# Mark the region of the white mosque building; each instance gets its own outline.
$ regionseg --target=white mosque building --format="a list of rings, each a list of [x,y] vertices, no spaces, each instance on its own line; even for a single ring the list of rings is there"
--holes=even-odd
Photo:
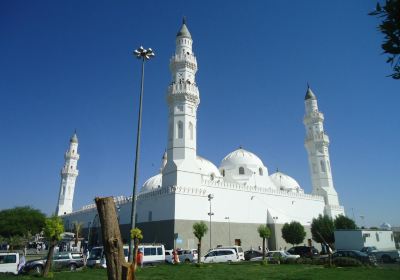
[[[340,206],[338,196],[333,183],[328,149],[329,139],[323,128],[324,115],[319,111],[316,97],[309,87],[306,92],[304,125],[306,129],[305,147],[307,148],[312,184],[312,194],[306,194],[296,180],[280,171],[269,175],[268,169],[258,156],[242,148],[229,153],[221,162],[219,167],[197,154],[197,110],[200,103],[200,93],[196,83],[197,61],[192,49],[192,37],[184,21],[176,37],[176,50],[170,61],[172,80],[167,90],[168,118],[168,148],[162,159],[160,172],[146,181],[137,197],[136,225],[144,232],[144,242],[160,242],[166,244],[167,248],[177,247],[196,248],[196,240],[193,234],[192,225],[199,221],[205,221],[210,228],[204,239],[203,249],[207,249],[211,246],[239,244],[245,249],[258,247],[262,242],[257,232],[257,227],[261,224],[267,224],[273,233],[269,241],[269,249],[289,247],[281,237],[281,228],[285,222],[297,221],[304,225],[307,233],[306,239],[311,239],[310,226],[312,219],[320,214],[324,214],[333,217],[344,213],[344,208]],[[66,164],[63,170],[59,199],[58,214],[62,215],[67,228],[75,221],[83,222],[88,237],[93,240],[99,226],[97,212],[94,204],[88,205],[77,211],[72,212],[72,202],[75,180],[78,173],[76,166],[79,156],[77,152],[77,137],[74,133],[69,150],[66,154]],[[123,239],[127,240],[130,226],[131,197],[115,197]]]

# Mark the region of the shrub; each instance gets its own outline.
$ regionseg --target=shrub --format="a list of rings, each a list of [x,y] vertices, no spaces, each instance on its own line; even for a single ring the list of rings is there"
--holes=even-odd
[[[345,257],[338,257],[333,260],[333,264],[336,266],[345,267],[357,267],[362,265],[362,264],[359,260],[351,258]]]
[[[313,260],[309,258],[305,258],[301,257],[296,260],[297,264],[313,264]]]
[[[286,264],[297,264],[297,259],[292,258],[288,258],[286,259],[285,259],[283,263]]]

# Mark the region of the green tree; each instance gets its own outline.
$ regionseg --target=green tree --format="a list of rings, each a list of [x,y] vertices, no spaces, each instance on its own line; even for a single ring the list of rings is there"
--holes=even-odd
[[[265,260],[266,248],[266,239],[270,238],[271,234],[271,232],[268,226],[264,225],[260,225],[257,229],[258,232],[260,237],[262,238],[263,246],[262,245],[263,255],[263,261]]]
[[[202,239],[206,233],[207,233],[208,229],[207,225],[202,221],[201,221],[193,224],[193,233],[198,240],[198,263],[200,263],[201,257],[201,243]]]
[[[137,259],[136,259],[140,242],[143,238],[143,236],[142,231],[138,228],[133,228],[135,229],[131,229],[130,235],[131,233],[131,239],[133,240],[134,246],[133,258],[132,263],[133,267],[132,274],[132,279],[136,279],[136,273],[137,263]]]
[[[319,218],[314,218],[312,221],[311,227],[312,239],[319,243],[326,243],[330,245],[334,244],[334,229],[335,229],[333,220],[328,216],[326,215],[322,216],[321,214],[317,217]]]
[[[16,207],[11,209],[7,209],[0,211],[0,235],[8,238],[14,236],[22,236],[26,235],[30,230],[31,234],[36,234],[42,231],[45,223],[45,216],[40,210],[32,208],[28,206],[22,207]]]
[[[54,215],[51,217],[46,219],[45,222],[44,234],[49,242],[49,248],[47,256],[47,259],[43,273],[43,275],[45,278],[48,274],[50,270],[52,263],[53,256],[54,252],[54,248],[61,239],[61,235],[64,231],[64,227],[63,222],[60,218]]]
[[[381,46],[384,54],[390,54],[386,62],[391,64],[393,68],[393,74],[389,75],[391,77],[395,79],[400,79],[400,0],[386,0],[384,5],[382,7],[378,1],[375,11],[368,14],[382,19],[382,23],[378,26],[378,30],[384,35],[384,40]]]
[[[282,228],[282,236],[284,240],[288,243],[292,244],[294,246],[295,244],[299,244],[303,242],[306,235],[306,233],[303,226],[298,222],[294,221],[290,222],[292,223],[285,223],[283,227]]]
[[[351,229],[356,229],[357,227],[354,221],[351,219],[343,215],[339,215],[334,221],[334,223],[335,229],[339,229],[343,230],[348,229],[353,230]]]

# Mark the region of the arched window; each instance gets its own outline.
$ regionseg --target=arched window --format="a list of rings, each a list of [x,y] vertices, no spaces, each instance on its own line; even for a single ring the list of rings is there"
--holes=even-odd
[[[193,125],[190,121],[189,124],[189,128],[190,140],[193,140],[193,136],[194,138],[193,133],[194,133],[193,129]]]
[[[177,126],[177,138],[182,139],[183,137],[183,123],[182,121],[178,121]]]
[[[215,177],[214,173],[213,172],[210,176],[210,179],[213,181]]]
[[[321,171],[324,172],[326,172],[326,168],[324,160],[321,160],[320,163],[321,167]]]
[[[245,173],[244,168],[243,167],[239,167],[239,175],[244,175]]]
[[[259,175],[262,176],[263,176],[263,170],[260,166],[259,171]]]
[[[222,176],[225,177],[225,170],[223,168],[222,172]]]
[[[331,169],[329,160],[327,160],[327,169],[330,173],[331,171]]]

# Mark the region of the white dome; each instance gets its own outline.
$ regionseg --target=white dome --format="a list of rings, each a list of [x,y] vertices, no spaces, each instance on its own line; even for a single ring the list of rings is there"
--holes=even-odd
[[[296,191],[302,191],[301,187],[295,179],[281,172],[277,171],[277,172],[270,175],[270,177],[272,181],[277,187],[278,190]]]
[[[143,185],[141,189],[141,191],[142,193],[151,191],[155,189],[160,188],[162,184],[162,174],[160,173],[154,176],[149,178]]]
[[[260,158],[254,154],[248,151],[241,148],[238,149],[230,153],[222,160],[220,168],[228,168],[242,166],[264,167],[264,165]]]
[[[217,167],[211,162],[203,157],[197,156],[197,163],[200,169],[200,173],[203,175],[211,176],[212,174],[217,177],[221,177],[221,175]]]
[[[390,224],[386,222],[382,223],[384,224],[381,224],[380,228],[386,230],[391,230],[391,228],[392,228]]]

